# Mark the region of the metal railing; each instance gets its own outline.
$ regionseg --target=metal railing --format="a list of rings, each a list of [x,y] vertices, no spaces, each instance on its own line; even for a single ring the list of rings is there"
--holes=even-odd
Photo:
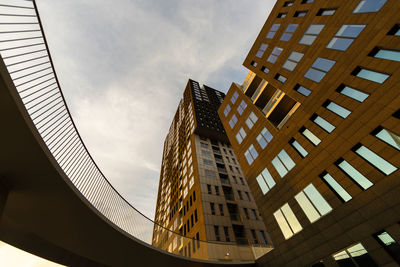
[[[240,249],[231,245],[217,244],[188,238],[157,224],[130,205],[114,188],[100,170],[89,153],[78,132],[67,106],[58,80],[45,37],[35,1],[31,0],[0,0],[0,55],[5,64],[18,93],[38,132],[56,161],[79,192],[106,218],[128,234],[149,244],[155,244],[159,247],[172,253],[179,254],[194,258],[211,259],[226,258],[226,253],[230,256],[229,260],[240,260]],[[164,238],[168,243],[158,242]],[[187,252],[188,245],[191,252]]]

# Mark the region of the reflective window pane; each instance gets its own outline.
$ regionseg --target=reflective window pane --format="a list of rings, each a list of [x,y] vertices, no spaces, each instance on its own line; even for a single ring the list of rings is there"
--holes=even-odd
[[[307,73],[303,76],[318,83],[324,78],[325,74],[326,73],[321,71],[311,68],[306,72]]]
[[[311,94],[311,90],[308,89],[298,84],[294,87],[294,91],[295,90],[301,94],[305,96],[309,96]]]
[[[314,62],[312,66],[314,68],[327,72],[334,66],[335,62],[336,61],[326,59],[324,58],[318,57]]]
[[[321,177],[337,195],[345,202],[346,202],[352,199],[351,195],[328,173],[327,173]]]
[[[384,59],[396,61],[400,61],[400,51],[391,50],[385,49],[379,49],[375,55],[374,56],[374,57]]]
[[[306,34],[300,39],[299,43],[302,44],[307,45],[311,45],[317,37],[318,36],[310,35],[306,35]]]
[[[380,10],[386,2],[388,0],[361,0],[354,10],[353,9],[353,13],[359,13],[376,12]]]
[[[309,184],[304,190],[304,191],[308,198],[309,198],[316,208],[321,215],[322,216],[326,215],[328,213],[332,210],[332,208],[329,204],[318,191],[313,184]]]
[[[340,169],[341,169],[354,181],[362,188],[365,190],[372,186],[374,184],[369,180],[351,165],[346,161],[344,160],[337,165]]]
[[[266,167],[262,172],[261,174],[266,182],[269,188],[271,188],[276,184],[273,178],[267,169]]]
[[[310,142],[316,146],[322,141],[310,131],[308,129],[304,129],[302,132],[302,133]]]
[[[320,33],[321,32],[325,25],[313,24],[311,24],[308,29],[307,28],[306,34],[316,34],[316,35]]]
[[[323,129],[329,133],[331,133],[335,128],[335,126],[334,126],[330,123],[321,117],[319,116],[317,116],[313,121]]]
[[[292,35],[292,33],[283,33],[280,39],[282,41],[289,41],[291,39]]]
[[[291,170],[295,165],[295,163],[290,157],[284,149],[282,149],[280,153],[278,155],[279,158],[288,170]]]
[[[340,116],[343,118],[345,118],[352,113],[348,110],[337,104],[333,102],[329,102],[326,106],[327,109]]]
[[[355,150],[355,152],[366,160],[375,167],[381,171],[386,175],[389,175],[398,169],[396,167],[366,147],[365,146],[361,146],[361,147]]]
[[[399,150],[400,150],[400,136],[396,134],[385,129],[381,129],[378,133],[375,134],[375,136],[393,147]]]
[[[291,143],[291,144],[295,149],[303,158],[307,156],[308,154],[308,152],[295,140],[294,139]]]
[[[342,51],[346,51],[351,44],[352,44],[353,40],[354,39],[345,38],[341,38],[335,37],[331,39],[331,40],[326,47],[330,49],[333,49]]]
[[[366,99],[368,98],[369,94],[365,93],[350,87],[346,86],[339,91],[340,93],[349,97],[360,102],[362,102]]]
[[[285,238],[286,239],[291,238],[289,237],[293,236],[293,233],[287,222],[280,209],[274,213],[274,216]]]
[[[258,177],[257,175],[256,182],[257,180],[259,187],[260,185],[260,189],[261,189],[263,194],[265,195],[269,190],[269,189],[265,181],[261,175],[259,175]]]
[[[382,83],[390,76],[387,74],[381,73],[365,69],[361,69],[356,75],[358,77],[372,81],[378,83]]]
[[[345,37],[351,37],[355,38],[358,37],[358,36],[366,26],[367,25],[343,25],[336,34],[336,36]]]
[[[302,191],[295,196],[296,201],[297,201],[311,223],[315,222],[317,220],[321,217],[320,215],[310,201]]]
[[[288,173],[287,169],[286,169],[280,160],[276,157],[272,160],[272,163],[275,168],[280,176],[283,177]]]
[[[296,233],[302,230],[302,228],[296,217],[288,204],[286,203],[287,204],[283,205],[281,209],[286,218],[289,223],[290,226],[294,233]]]

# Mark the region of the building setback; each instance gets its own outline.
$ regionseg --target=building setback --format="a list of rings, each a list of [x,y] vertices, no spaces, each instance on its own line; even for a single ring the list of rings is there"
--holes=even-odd
[[[252,195],[242,173],[219,118],[217,112],[225,94],[205,85],[201,87],[196,81],[189,80],[185,89],[167,136],[165,140],[155,217],[155,223],[163,227],[155,226],[153,234],[153,245],[167,250],[173,253],[195,258],[221,260],[254,260],[249,244],[270,245],[270,240]],[[214,246],[195,240],[211,241],[215,243],[231,244],[235,253],[220,250],[222,246]],[[245,245],[238,250],[237,245]],[[179,234],[172,234],[165,229]],[[181,238],[180,235],[184,236],[189,238]]]
[[[296,0],[290,1],[278,0],[244,62],[250,72],[241,86],[233,83],[218,111],[228,137],[236,154],[275,247],[257,262],[269,266],[395,266],[400,263],[400,181],[399,177],[400,151],[400,5],[398,0],[358,0],[346,1]]]

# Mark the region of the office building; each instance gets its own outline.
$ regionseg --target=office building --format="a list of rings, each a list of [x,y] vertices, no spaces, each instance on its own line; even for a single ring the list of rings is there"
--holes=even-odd
[[[278,0],[245,60],[244,64],[250,71],[242,85],[232,84],[218,112],[232,146],[261,213],[275,248],[257,262],[270,266],[394,266],[400,263],[400,174],[398,169],[400,165],[400,2],[396,0],[353,0],[349,1],[333,0]]]
[[[267,245],[271,243],[253,197],[246,182],[217,113],[225,94],[206,86],[201,86],[195,81],[189,80],[187,84],[164,143],[164,147],[155,217],[156,226],[153,235],[153,244],[176,254],[195,258],[219,260],[254,260],[251,249],[252,245]],[[214,244],[228,244],[232,247],[228,250],[219,251],[222,246],[214,246],[195,240],[210,241]],[[181,239],[179,235],[186,237]]]

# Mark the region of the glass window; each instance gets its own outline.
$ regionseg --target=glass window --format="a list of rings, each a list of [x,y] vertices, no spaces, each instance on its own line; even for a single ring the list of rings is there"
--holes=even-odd
[[[395,149],[400,150],[400,136],[388,130],[381,127],[374,131],[373,135],[383,141],[395,148]]]
[[[299,84],[296,84],[294,88],[292,88],[301,94],[307,97],[308,96],[311,94],[311,90],[308,89],[304,87]]]
[[[265,234],[263,230],[260,230],[260,234],[262,238],[264,246],[265,245],[267,245],[267,242]]]
[[[247,160],[249,165],[251,165],[256,158],[258,157],[258,153],[254,146],[252,145],[251,144],[247,150],[246,150],[245,154],[244,154]]]
[[[264,149],[267,145],[272,139],[273,137],[271,133],[264,127],[261,131],[257,138],[256,138],[258,142],[262,149]]]
[[[239,96],[237,92],[234,92],[234,93],[231,98],[232,105],[233,104],[236,102],[236,101],[238,97]]]
[[[285,31],[282,35],[280,39],[282,41],[289,41],[291,38],[296,29],[297,29],[298,25],[299,24],[289,24],[285,30]]]
[[[287,80],[287,78],[282,75],[278,73],[277,73],[274,78],[279,81],[283,83],[285,83]]]
[[[335,128],[335,126],[334,126],[323,118],[317,115],[315,115],[310,119],[324,130],[329,133],[331,133]]]
[[[319,16],[330,16],[334,14],[336,10],[336,8],[323,8],[319,10],[316,15]]]
[[[326,102],[325,102],[323,106],[334,113],[343,118],[344,118],[348,117],[351,113],[352,112],[343,107],[329,100]]]
[[[261,72],[262,71],[267,74],[268,74],[270,70],[264,66],[261,68]]]
[[[304,4],[308,3],[312,3],[315,1],[313,0],[302,0],[302,2],[300,3]]]
[[[303,229],[293,212],[288,204],[289,203],[286,203],[279,209],[274,213],[274,216],[285,238],[286,239],[291,238],[290,237],[299,232]]]
[[[398,242],[396,242],[390,234],[385,231],[382,231],[374,235],[376,239],[385,250],[396,262],[400,264],[400,246]]]
[[[351,196],[329,173],[328,173],[326,172],[320,175],[321,178],[327,185],[343,202],[347,202],[353,198]]]
[[[290,142],[290,143],[295,150],[300,154],[300,156],[304,158],[305,157],[309,154],[308,153],[295,139],[292,139]]]
[[[213,161],[205,159],[203,159],[203,164],[210,166],[211,166],[215,165],[213,163]]]
[[[243,99],[240,104],[237,109],[237,110],[240,116],[241,115],[242,115],[243,112],[247,106],[247,105]]]
[[[263,55],[268,46],[268,45],[263,43],[260,47],[256,54],[256,57],[261,58],[262,58]]]
[[[250,64],[252,65],[250,66],[257,67],[257,62],[253,61],[252,60]]]
[[[375,47],[369,55],[370,56],[383,59],[395,61],[400,61],[400,51],[389,49]]]
[[[313,145],[317,146],[321,141],[320,139],[309,130],[307,128],[303,127],[300,131],[300,133],[302,133]]]
[[[294,13],[294,17],[305,17],[307,13],[307,11],[297,11]]]
[[[293,5],[293,1],[286,1],[283,6],[285,7],[292,6]]]
[[[280,26],[280,24],[273,24],[271,27],[270,31],[269,32],[266,37],[268,39],[273,39],[273,38],[275,34],[278,30]]]
[[[397,24],[386,34],[396,36],[400,36],[400,25],[398,24]]]
[[[284,177],[295,165],[295,163],[290,157],[284,149],[282,149],[278,155],[272,160],[272,163],[275,168],[281,177]]]
[[[353,13],[361,13],[376,12],[380,10],[386,2],[388,0],[361,0],[354,10],[353,9]]]
[[[320,82],[324,77],[329,70],[333,67],[336,62],[332,60],[329,60],[324,58],[318,57],[314,62],[312,66],[309,69],[304,76],[305,77],[316,82]]]
[[[231,109],[230,105],[228,104],[225,109],[224,112],[225,117],[228,115]]]
[[[367,25],[342,25],[342,26],[339,30],[331,40],[326,47],[330,49],[338,50],[342,51],[346,51],[350,45],[351,45],[355,38],[359,37],[358,36],[366,26]]]
[[[231,128],[232,129],[235,125],[238,120],[236,116],[237,115],[233,115],[230,121],[229,120],[229,124]]]
[[[304,54],[299,52],[293,51],[284,64],[283,63],[283,68],[288,69],[286,70],[292,71],[294,70],[298,63],[302,58]]]
[[[236,138],[238,142],[238,144],[242,144],[241,143],[246,136],[246,133],[244,129],[242,128],[244,127],[241,127],[238,132],[236,136]]]
[[[271,63],[275,63],[280,54],[282,53],[283,49],[283,48],[278,47],[274,47],[274,48],[271,53],[267,60],[267,61]]]
[[[302,191],[295,196],[296,201],[297,201],[304,212],[310,221],[312,223],[319,219],[320,217],[325,215],[330,212],[332,208],[329,204],[318,191],[313,184],[310,184]]]
[[[385,81],[390,75],[374,71],[366,69],[361,68],[357,68],[352,74],[358,77],[375,82],[381,84],[385,82]]]
[[[356,153],[367,161],[376,168],[382,172],[386,175],[389,175],[398,169],[396,167],[384,159],[374,152],[368,148],[362,145],[357,145],[359,146],[354,149]]]
[[[273,178],[269,172],[267,168],[266,168],[257,176],[256,180],[258,183],[264,195],[276,184]]]
[[[344,250],[334,254],[333,257],[336,262],[339,266],[369,266],[373,267],[378,266],[374,261],[369,255],[367,251],[360,243],[357,244],[352,246]]]
[[[285,18],[287,15],[287,13],[279,13],[277,17],[280,18]]]
[[[256,122],[257,122],[258,118],[252,111],[249,116],[246,120],[245,122],[249,129],[253,129],[252,128]]]
[[[340,93],[360,102],[362,102],[366,99],[368,98],[369,94],[365,93],[353,88],[349,87],[350,86],[341,85],[338,89],[337,91]]]
[[[335,164],[344,172],[357,184],[364,190],[365,190],[372,186],[374,184],[369,180],[356,169],[346,161],[342,159],[338,162]]]
[[[315,40],[324,27],[326,25],[315,24],[311,24],[299,42],[301,44],[307,45],[311,45]]]

